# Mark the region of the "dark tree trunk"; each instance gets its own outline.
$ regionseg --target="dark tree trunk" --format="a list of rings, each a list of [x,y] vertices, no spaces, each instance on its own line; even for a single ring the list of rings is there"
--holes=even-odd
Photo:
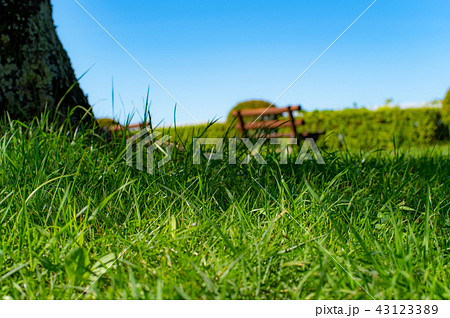
[[[78,122],[87,112],[76,106],[80,105],[84,108],[89,110],[87,120],[92,119],[91,110],[87,99],[78,84],[68,56],[57,36],[52,17],[52,8],[50,0],[0,0],[0,113],[4,114],[6,110],[13,119],[27,120],[40,115],[46,108],[53,116],[58,104],[69,90],[71,86],[75,85],[63,100],[57,111],[65,118],[69,110],[76,108],[71,116],[72,122]]]

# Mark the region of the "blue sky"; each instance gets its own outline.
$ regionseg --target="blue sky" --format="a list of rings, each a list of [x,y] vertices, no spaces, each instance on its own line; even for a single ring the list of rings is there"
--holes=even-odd
[[[225,118],[229,110],[238,102],[250,99],[264,99],[272,102],[368,7],[373,0],[237,1],[136,0],[132,1],[78,0],[164,87],[182,105],[177,107],[176,118],[178,124],[202,122],[219,117]],[[439,0],[378,0],[354,26],[345,34],[277,101],[276,105],[302,104],[305,110],[340,109],[356,104],[369,107],[382,104],[389,97],[397,103],[421,102],[443,97],[450,86],[450,18],[450,2]],[[114,117],[123,122],[129,113],[136,113],[132,122],[139,122],[148,88],[150,87],[151,112],[154,123],[162,121],[166,126],[173,123],[175,102],[72,0],[53,0],[54,18],[60,38],[71,59],[78,77],[90,68],[80,84],[88,96],[97,117]],[[114,81],[114,109],[112,101],[112,81]]]

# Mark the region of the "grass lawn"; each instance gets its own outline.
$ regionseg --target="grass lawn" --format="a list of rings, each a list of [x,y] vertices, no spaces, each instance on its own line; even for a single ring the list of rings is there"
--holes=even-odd
[[[0,299],[429,299],[450,299],[450,225],[449,210],[450,168],[448,151],[377,151],[369,153],[322,152],[326,165],[319,165],[314,161],[295,166],[295,154],[291,155],[288,164],[280,166],[279,154],[266,149],[267,165],[259,165],[253,158],[249,165],[229,165],[227,161],[203,161],[198,165],[193,164],[191,144],[183,145],[184,150],[174,150],[173,159],[152,175],[127,166],[125,162],[126,137],[118,136],[107,142],[90,131],[66,133],[42,120],[27,126],[18,122],[2,124],[0,128]]]

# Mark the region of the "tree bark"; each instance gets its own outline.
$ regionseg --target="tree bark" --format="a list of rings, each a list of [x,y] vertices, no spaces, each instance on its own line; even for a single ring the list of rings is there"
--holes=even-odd
[[[68,112],[72,110],[70,117],[73,123],[80,121],[89,110],[85,119],[89,120],[93,118],[91,109],[86,97],[79,86],[67,54],[58,38],[52,17],[52,8],[50,0],[0,0],[0,113],[8,112],[12,119],[28,120],[40,115],[46,108],[52,116],[57,110],[63,118],[67,118]],[[75,106],[82,106],[85,110]],[[56,109],[61,100],[60,106]]]

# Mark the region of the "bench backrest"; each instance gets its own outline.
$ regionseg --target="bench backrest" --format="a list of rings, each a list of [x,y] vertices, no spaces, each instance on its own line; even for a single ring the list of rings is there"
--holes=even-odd
[[[288,136],[295,137],[297,134],[296,126],[303,125],[304,121],[301,119],[294,119],[293,112],[301,110],[301,105],[296,105],[294,106],[289,106],[281,108],[273,107],[268,108],[250,109],[246,109],[233,111],[232,115],[237,118],[238,121],[235,128],[241,131],[245,134],[248,130],[257,129],[274,129],[284,127],[291,127],[291,134],[273,134],[268,137],[273,137]],[[289,118],[288,120],[279,120],[275,119],[271,120],[260,120],[263,116],[270,115],[280,115],[284,113],[287,113]],[[255,121],[248,123],[244,123],[243,117],[254,117],[258,117]]]

